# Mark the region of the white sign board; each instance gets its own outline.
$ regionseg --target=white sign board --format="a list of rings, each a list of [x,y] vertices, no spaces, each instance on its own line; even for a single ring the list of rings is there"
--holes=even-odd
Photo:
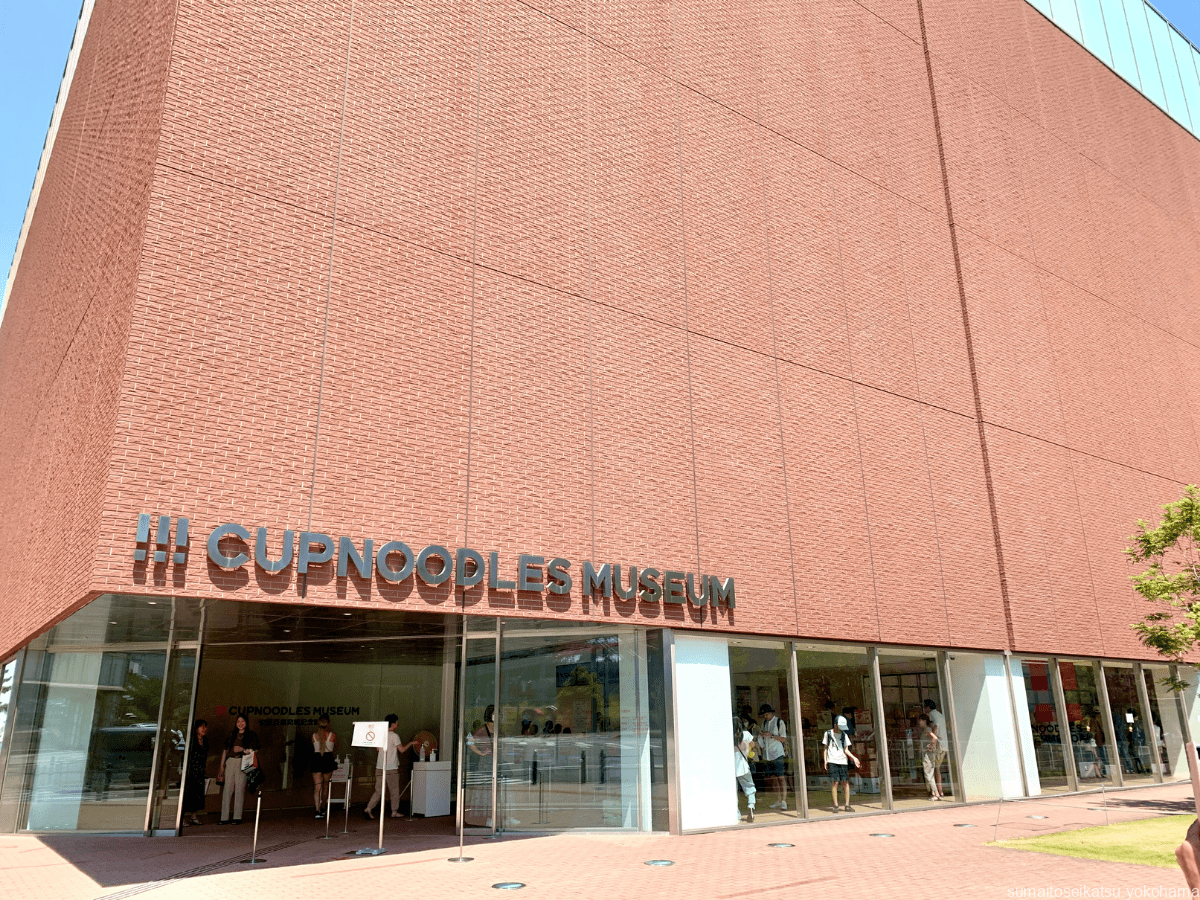
[[[387,722],[353,722],[353,729],[352,746],[379,749],[387,749],[387,738],[389,726]]]

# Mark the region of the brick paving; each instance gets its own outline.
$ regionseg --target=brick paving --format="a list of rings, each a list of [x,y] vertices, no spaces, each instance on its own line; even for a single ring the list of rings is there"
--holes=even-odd
[[[1020,888],[1107,889],[1110,896],[1173,896],[1145,889],[1174,889],[1182,897],[1183,879],[1176,870],[1078,859],[986,846],[996,833],[1001,838],[1105,824],[1193,810],[1189,783],[1120,792],[935,809],[898,815],[872,815],[686,836],[579,834],[467,840],[468,864],[447,863],[458,848],[444,820],[388,823],[387,854],[373,858],[344,858],[346,851],[374,844],[374,826],[352,816],[350,834],[317,841],[318,826],[303,820],[263,823],[259,852],[268,861],[253,868],[239,861],[249,855],[250,827],[204,826],[180,839],[74,835],[0,837],[0,878],[6,900],[85,900],[131,896],[161,900],[229,897],[364,896],[401,889],[422,896],[493,896],[490,885],[505,881],[525,882],[521,897],[588,898],[607,896],[714,898],[824,896],[870,891],[871,897],[1013,897]],[[657,868],[644,865],[648,859],[672,859],[674,866]],[[790,849],[770,848],[772,842],[793,843]],[[875,832],[891,832],[892,838],[870,837]],[[1180,819],[1180,837],[1191,819]]]

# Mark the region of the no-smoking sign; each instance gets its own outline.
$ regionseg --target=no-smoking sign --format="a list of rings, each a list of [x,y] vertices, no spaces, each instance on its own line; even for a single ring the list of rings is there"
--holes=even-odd
[[[386,749],[387,744],[388,722],[353,722],[352,746],[379,749]]]

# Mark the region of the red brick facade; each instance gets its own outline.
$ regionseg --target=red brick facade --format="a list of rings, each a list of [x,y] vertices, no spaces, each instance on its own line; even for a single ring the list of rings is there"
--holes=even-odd
[[[585,3],[550,0],[334,0],[325,4],[99,0],[0,336],[0,405],[4,452],[0,650],[11,649],[102,591],[298,602],[298,581],[206,565],[202,538],[219,522],[314,531],[500,552],[510,574],[523,551],[573,561],[577,588],[569,597],[468,590],[468,611],[629,621],[782,635],[1108,656],[1145,656],[1128,625],[1142,614],[1121,551],[1134,524],[1199,476],[1200,336],[1193,299],[1200,266],[1200,143],[1021,0],[662,0]],[[577,571],[585,559],[737,577],[736,610],[583,600]],[[447,589],[334,578],[327,565],[308,580],[306,602],[453,610]],[[133,530],[140,512],[190,516],[196,532],[188,566],[136,567]]]

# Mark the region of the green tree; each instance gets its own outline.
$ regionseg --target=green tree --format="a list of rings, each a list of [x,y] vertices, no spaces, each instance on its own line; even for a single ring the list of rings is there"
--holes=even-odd
[[[1187,485],[1181,498],[1163,506],[1161,522],[1153,528],[1140,519],[1137,523],[1138,529],[1125,553],[1134,564],[1147,566],[1144,570],[1131,577],[1136,591],[1147,600],[1167,607],[1157,609],[1132,626],[1143,644],[1175,663],[1185,664],[1184,658],[1200,640],[1200,490],[1194,485]],[[1163,682],[1173,689],[1181,691],[1185,683],[1172,677]]]

